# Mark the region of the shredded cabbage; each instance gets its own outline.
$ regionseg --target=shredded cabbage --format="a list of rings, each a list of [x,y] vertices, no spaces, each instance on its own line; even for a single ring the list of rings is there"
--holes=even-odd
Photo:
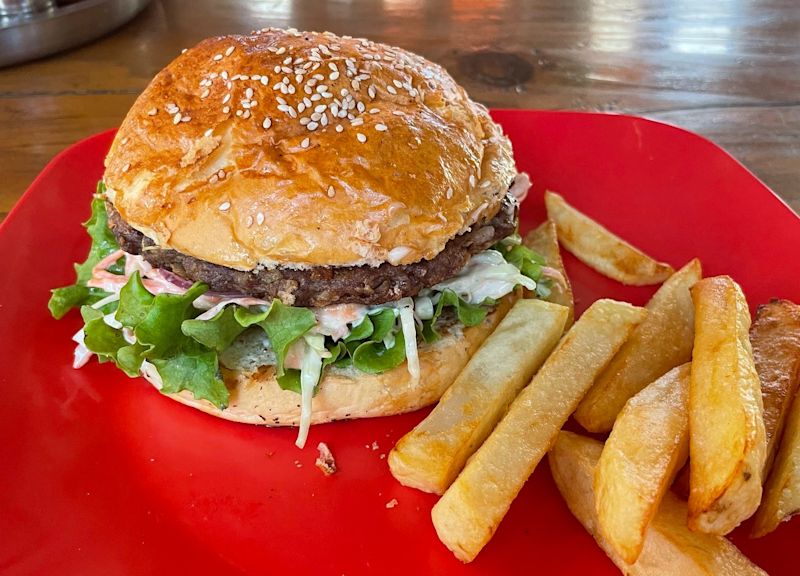
[[[452,291],[469,304],[481,304],[487,300],[496,300],[513,291],[516,286],[521,285],[530,290],[535,290],[536,282],[521,272],[519,268],[506,261],[502,254],[495,250],[487,250],[473,256],[459,274],[450,279],[433,286],[431,290],[437,292]]]

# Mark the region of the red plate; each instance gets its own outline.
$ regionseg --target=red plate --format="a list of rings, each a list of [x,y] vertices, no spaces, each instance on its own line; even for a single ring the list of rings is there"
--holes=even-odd
[[[217,420],[165,398],[142,380],[129,380],[109,365],[91,364],[79,371],[71,369],[71,335],[81,326],[77,313],[57,323],[47,313],[48,289],[73,281],[71,263],[84,257],[88,241],[80,227],[112,136],[111,131],[78,143],[50,162],[0,228],[0,460],[3,472],[0,481],[0,568],[7,574],[331,574],[531,574],[617,574],[617,570],[566,510],[543,462],[519,496],[494,538],[472,565],[462,565],[438,542],[428,514],[436,498],[395,483],[383,458],[395,441],[425,415],[424,411],[403,416],[314,426],[306,451],[294,448],[294,430],[260,428]],[[499,111],[494,114],[512,137],[519,165],[533,176],[534,188],[523,208],[524,229],[544,219],[542,192],[547,188],[559,191],[576,206],[653,255],[678,266],[699,255],[708,275],[728,273],[741,283],[753,306],[777,296],[800,302],[800,220],[752,174],[712,143],[680,129],[638,118],[575,113]],[[794,573],[790,556],[800,535],[799,520],[760,540],[748,540],[745,525],[733,539],[751,558],[774,575]],[[598,296],[609,296],[643,304],[653,290],[625,288],[566,257],[581,311]],[[328,442],[341,471],[327,478],[313,465],[318,441]]]

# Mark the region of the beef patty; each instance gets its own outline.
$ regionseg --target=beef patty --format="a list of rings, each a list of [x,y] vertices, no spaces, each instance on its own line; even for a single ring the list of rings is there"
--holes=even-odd
[[[122,249],[129,253],[143,255],[146,261],[155,267],[168,270],[185,278],[206,283],[212,291],[240,293],[264,299],[279,298],[287,305],[304,306],[324,306],[340,303],[380,304],[416,295],[424,288],[430,287],[455,275],[466,263],[472,255],[484,250],[515,231],[517,220],[517,201],[509,194],[503,201],[501,208],[495,216],[475,225],[471,229],[448,241],[443,250],[432,259],[399,266],[384,263],[378,266],[324,267],[319,266],[301,270],[280,267],[247,271],[242,271],[211,263],[186,255],[174,250],[157,248],[152,240],[127,224],[111,204],[107,203],[109,225]]]

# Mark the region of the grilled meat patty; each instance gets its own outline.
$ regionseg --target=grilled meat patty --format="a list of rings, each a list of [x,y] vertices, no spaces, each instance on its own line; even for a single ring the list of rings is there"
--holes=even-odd
[[[110,203],[107,203],[109,225],[122,249],[131,254],[142,254],[147,262],[155,267],[168,270],[185,278],[206,283],[212,291],[240,293],[264,299],[280,298],[285,304],[299,306],[324,306],[341,303],[380,304],[416,295],[424,288],[432,286],[457,274],[473,254],[480,252],[513,233],[516,227],[518,206],[514,197],[508,194],[496,216],[475,225],[468,231],[450,240],[439,254],[432,259],[399,266],[384,263],[379,266],[315,267],[300,270],[281,267],[248,271],[242,271],[207,262],[170,249],[156,248],[152,240],[128,225]]]

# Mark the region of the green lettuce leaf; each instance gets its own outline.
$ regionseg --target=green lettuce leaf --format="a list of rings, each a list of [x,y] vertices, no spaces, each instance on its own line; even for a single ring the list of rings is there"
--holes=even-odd
[[[246,328],[235,318],[235,305],[228,305],[219,313],[209,320],[200,320],[192,319],[184,321],[181,329],[184,334],[191,337],[205,346],[218,352],[224,351]]]
[[[440,316],[445,307],[453,307],[460,322],[466,326],[473,326],[478,324],[483,321],[489,311],[490,307],[495,305],[495,302],[485,302],[481,304],[470,304],[459,298],[457,294],[451,290],[446,290],[441,293],[432,318],[423,322],[423,328],[422,332],[423,340],[427,343],[432,343],[438,341],[441,337],[435,327],[436,322]]]
[[[223,409],[227,406],[229,399],[229,393],[222,380],[219,376],[219,370],[217,354],[213,351],[208,350],[202,351],[199,346],[194,350],[181,351],[167,358],[154,358],[150,360],[156,367],[163,382],[162,393],[176,393],[187,389],[198,399],[206,399],[216,406]]]
[[[76,281],[74,285],[54,289],[48,303],[48,307],[53,317],[57,319],[61,318],[72,308],[94,303],[109,295],[105,291],[95,288],[89,288],[84,285],[91,277],[93,268],[105,257],[120,248],[108,226],[108,218],[105,208],[105,200],[100,196],[104,191],[104,185],[100,183],[91,204],[91,215],[84,225],[92,241],[88,256],[83,263],[75,264]],[[117,265],[110,267],[111,272],[121,273],[121,266]]]
[[[406,359],[405,346],[405,342],[402,330],[398,330],[395,336],[393,345],[387,349],[383,342],[371,340],[360,344],[355,350],[352,355],[352,361],[354,366],[362,372],[373,374],[381,373],[389,370],[399,365]]]

